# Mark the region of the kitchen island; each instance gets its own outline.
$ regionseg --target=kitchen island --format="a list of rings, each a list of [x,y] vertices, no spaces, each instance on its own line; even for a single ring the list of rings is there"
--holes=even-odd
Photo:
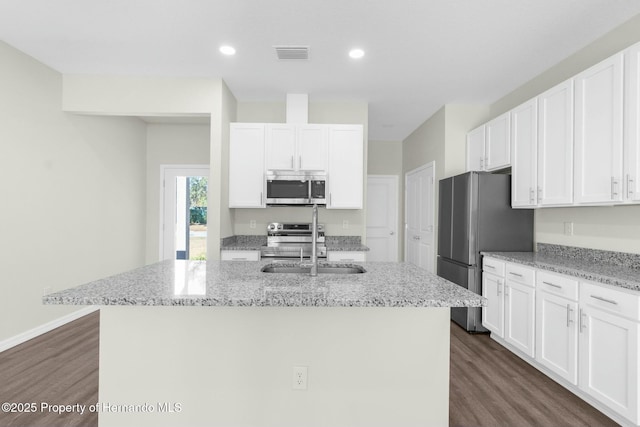
[[[268,261],[248,262],[200,261],[164,261],[43,297],[44,304],[101,305],[100,346],[100,426],[138,425],[241,426],[369,426],[448,425],[449,385],[449,307],[483,305],[484,298],[411,265],[402,263],[363,263],[365,274],[320,274],[316,277],[292,273],[261,273]],[[293,390],[293,367],[308,367],[307,390]]]

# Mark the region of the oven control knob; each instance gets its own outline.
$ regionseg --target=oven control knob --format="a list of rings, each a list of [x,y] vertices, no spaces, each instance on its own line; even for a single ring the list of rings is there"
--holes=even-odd
[[[275,229],[275,225],[273,224],[271,224],[267,227],[271,230]]]
[[[278,226],[277,226],[280,231],[282,228],[282,224],[278,224]]]

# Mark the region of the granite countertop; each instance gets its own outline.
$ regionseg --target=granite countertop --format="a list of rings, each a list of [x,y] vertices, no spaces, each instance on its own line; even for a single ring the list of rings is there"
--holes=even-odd
[[[550,252],[482,252],[483,255],[540,269],[588,280],[594,282],[620,287],[640,292],[640,269],[596,260],[588,256],[580,258],[563,256]]]
[[[175,261],[167,260],[42,297],[45,304],[88,305],[155,305],[178,306],[291,306],[336,307],[475,307],[486,305],[486,299],[459,286],[410,264],[388,262],[360,263],[367,272],[360,274],[319,274],[316,278],[305,274],[283,273],[262,273],[259,269],[272,261]],[[277,265],[289,265],[296,263],[281,263]]]
[[[235,235],[221,239],[221,250],[239,251],[246,250],[260,250],[262,246],[267,245],[267,237],[263,235]],[[367,251],[371,250],[367,246],[362,244],[359,236],[326,236],[325,244],[328,251]]]

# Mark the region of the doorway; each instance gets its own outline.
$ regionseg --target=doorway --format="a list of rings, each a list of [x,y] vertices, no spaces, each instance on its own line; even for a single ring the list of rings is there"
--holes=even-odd
[[[405,176],[405,261],[413,264],[435,274],[434,227],[434,216],[435,194],[434,190],[435,172],[435,162],[431,162],[409,172]]]
[[[160,246],[160,259],[177,259],[206,260],[207,234],[207,198],[209,171],[208,165],[161,165],[161,179]]]
[[[367,180],[366,236],[367,246],[371,249],[367,254],[367,261],[388,261],[397,262],[398,258],[398,175],[368,175]]]

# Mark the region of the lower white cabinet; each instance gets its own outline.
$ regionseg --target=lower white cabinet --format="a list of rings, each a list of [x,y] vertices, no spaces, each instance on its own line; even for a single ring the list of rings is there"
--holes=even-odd
[[[535,352],[535,290],[533,287],[521,284],[507,279],[505,287],[505,331],[504,340],[511,344],[529,356],[534,358]]]
[[[484,271],[482,277],[482,296],[488,299],[488,305],[482,308],[482,323],[484,327],[500,338],[504,338],[504,299],[503,295],[504,289],[504,278],[494,274]]]
[[[327,262],[366,262],[366,257],[365,252],[361,251],[327,251]]]
[[[257,261],[261,259],[261,255],[259,250],[221,250],[221,260],[226,261]]]
[[[578,310],[578,282],[565,277],[545,272],[538,272],[537,278],[536,317],[536,348],[535,357],[537,361],[573,385],[577,385],[577,368],[578,326],[577,322]]]

